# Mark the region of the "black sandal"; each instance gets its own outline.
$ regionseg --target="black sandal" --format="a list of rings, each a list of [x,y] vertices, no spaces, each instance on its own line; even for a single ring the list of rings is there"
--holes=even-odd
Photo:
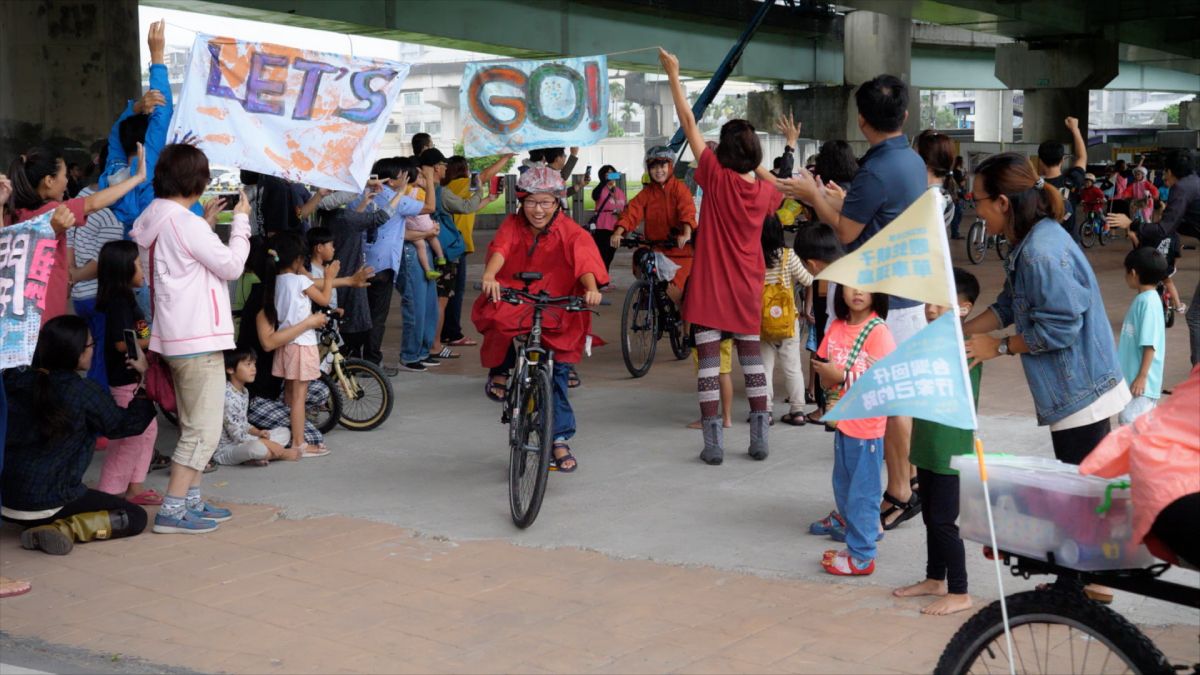
[[[552,449],[552,455],[553,463],[550,469],[563,473],[570,473],[575,471],[578,467],[578,461],[572,454],[568,445],[564,442],[554,442]],[[566,450],[565,454],[558,457],[553,457],[554,451],[561,448]],[[570,468],[562,468],[561,463],[568,461],[573,463]]]
[[[501,383],[489,377],[485,382],[485,396],[489,399],[496,402],[502,402],[506,399],[508,391],[506,383]],[[500,392],[498,395],[497,390]]]
[[[803,413],[797,412],[794,413],[790,412],[781,417],[781,422],[793,426],[805,426],[807,422]]]
[[[569,368],[568,379],[568,388],[577,388],[581,386],[582,380],[573,366]]]
[[[149,471],[158,470],[170,467],[172,460],[171,458],[155,451],[149,466]]]
[[[921,504],[917,494],[913,493],[908,502],[902,502],[889,493],[885,491],[882,498],[890,505],[886,510],[880,513],[880,521],[885,531],[894,529],[904,522],[921,513]],[[888,518],[899,511],[900,515],[889,523]]]

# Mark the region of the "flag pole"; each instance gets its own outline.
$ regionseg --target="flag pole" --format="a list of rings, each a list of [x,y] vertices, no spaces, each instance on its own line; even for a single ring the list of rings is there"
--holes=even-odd
[[[984,458],[982,441],[976,437],[974,441],[975,452],[978,463],[983,492],[993,559],[999,590],[999,599],[1005,636],[1010,675],[1015,675],[1015,664],[1013,660],[1013,647],[1011,629],[1008,616],[1006,600],[1004,593],[1001,560],[995,532],[993,513],[990,499],[986,467]]]

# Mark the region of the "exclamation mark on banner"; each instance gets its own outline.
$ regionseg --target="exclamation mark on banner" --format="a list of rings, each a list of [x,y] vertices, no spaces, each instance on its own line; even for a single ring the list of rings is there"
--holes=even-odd
[[[591,119],[589,126],[592,131],[597,131],[601,128],[600,111],[600,84],[598,64],[595,62],[588,62],[585,66],[586,83],[587,91],[587,108],[588,114]]]

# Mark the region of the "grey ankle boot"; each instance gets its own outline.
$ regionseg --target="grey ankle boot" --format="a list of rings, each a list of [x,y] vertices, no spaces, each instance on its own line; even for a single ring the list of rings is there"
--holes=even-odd
[[[755,460],[765,460],[769,454],[768,441],[768,431],[770,423],[770,412],[751,412],[750,417],[750,445],[747,453]]]
[[[702,429],[704,444],[704,448],[699,459],[710,465],[720,465],[723,461],[723,424],[721,416],[702,419]]]

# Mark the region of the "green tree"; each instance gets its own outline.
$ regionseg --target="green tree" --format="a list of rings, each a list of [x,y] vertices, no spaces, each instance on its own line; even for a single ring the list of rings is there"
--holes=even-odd
[[[942,106],[936,110],[935,123],[934,129],[955,129],[958,125],[958,119],[952,109],[947,106]]]
[[[624,129],[616,117],[610,113],[608,116],[608,137],[623,137],[625,133]]]
[[[500,155],[490,155],[479,157],[468,157],[468,163],[471,171],[481,171],[492,165],[499,159]],[[465,149],[462,142],[456,141],[453,149],[455,155],[465,155]],[[515,162],[515,158],[510,158],[503,167],[501,173],[507,173],[512,167]]]
[[[1168,124],[1179,124],[1180,120],[1180,103],[1175,103],[1166,107],[1164,110],[1166,114]]]

